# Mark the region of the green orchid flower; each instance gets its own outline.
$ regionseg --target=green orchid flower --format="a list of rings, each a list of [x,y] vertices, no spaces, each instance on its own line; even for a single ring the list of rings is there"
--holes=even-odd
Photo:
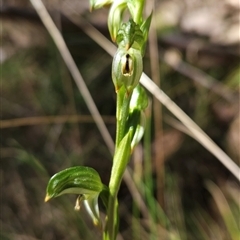
[[[75,167],[68,168],[57,173],[49,180],[47,187],[45,201],[46,202],[51,199],[60,196],[64,194],[78,194],[79,196],[77,199],[75,209],[79,210],[82,202],[83,202],[89,214],[92,219],[94,224],[101,227],[101,222],[99,214],[98,201],[99,194],[104,190],[108,189],[101,181],[99,174],[93,168],[82,166],[77,166]]]
[[[125,89],[126,87],[127,92],[131,92],[137,85],[139,83],[140,79],[143,69],[143,65],[141,53],[140,51],[133,48],[131,48],[127,50],[123,48],[119,48],[116,53],[113,60],[112,67],[112,79],[115,86],[116,93],[124,84]]]

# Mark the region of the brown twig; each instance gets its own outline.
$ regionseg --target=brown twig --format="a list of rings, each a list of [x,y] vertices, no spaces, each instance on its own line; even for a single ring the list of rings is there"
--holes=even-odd
[[[42,125],[52,124],[69,123],[95,123],[92,116],[88,115],[63,115],[59,116],[48,116],[32,117],[20,118],[4,120],[0,120],[0,129],[9,128],[19,127],[23,126]],[[105,123],[111,124],[115,124],[116,120],[115,121],[115,117],[109,116],[102,116],[103,119]]]

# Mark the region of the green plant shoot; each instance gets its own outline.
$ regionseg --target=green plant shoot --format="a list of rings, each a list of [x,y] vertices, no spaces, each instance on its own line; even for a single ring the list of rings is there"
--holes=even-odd
[[[82,201],[94,223],[101,228],[103,232],[102,236],[104,240],[115,240],[118,232],[119,219],[117,194],[119,190],[124,172],[130,159],[131,154],[134,148],[139,142],[144,134],[145,122],[144,110],[148,104],[148,98],[146,92],[139,84],[143,69],[143,58],[145,51],[151,20],[151,15],[145,20],[143,20],[142,13],[144,6],[144,0],[90,0],[90,10],[98,9],[104,6],[112,4],[109,14],[108,21],[108,27],[112,40],[117,43],[118,47],[117,51],[113,59],[112,68],[112,79],[117,96],[116,127],[115,153],[113,159],[113,163],[108,187],[103,184],[97,171],[91,168],[83,166],[72,167],[64,170],[57,173],[50,179],[47,187],[45,201],[66,194],[78,194],[76,202],[75,209],[79,211]],[[98,199],[100,195],[106,209],[106,222],[102,224],[99,214]],[[128,10],[131,16],[130,20],[124,23],[122,20],[124,12]]]

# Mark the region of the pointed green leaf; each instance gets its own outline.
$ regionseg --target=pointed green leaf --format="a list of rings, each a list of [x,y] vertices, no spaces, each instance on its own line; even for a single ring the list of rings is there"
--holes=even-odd
[[[152,12],[147,19],[143,22],[140,28],[143,34],[144,40],[144,44],[142,46],[142,50],[141,48],[142,54],[143,57],[145,53],[146,45],[147,41],[150,27],[152,18]]]
[[[141,24],[140,28],[143,34],[145,42],[147,40],[150,27],[152,18],[152,12],[145,21]]]

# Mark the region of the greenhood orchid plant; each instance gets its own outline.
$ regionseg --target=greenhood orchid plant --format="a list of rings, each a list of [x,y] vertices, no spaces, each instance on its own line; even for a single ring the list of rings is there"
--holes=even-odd
[[[117,43],[118,47],[117,51],[113,59],[112,68],[112,78],[117,96],[117,102],[116,119],[117,123],[116,131],[115,150],[109,185],[105,186],[101,181],[100,177],[96,170],[85,166],[77,166],[66,169],[57,173],[50,179],[47,187],[45,201],[66,194],[78,194],[76,202],[75,209],[79,210],[82,202],[83,202],[94,224],[103,230],[103,240],[115,240],[118,232],[119,219],[118,218],[118,205],[117,196],[124,172],[129,161],[132,152],[134,148],[139,142],[144,134],[145,122],[145,118],[144,111],[148,104],[148,98],[146,92],[139,84],[143,69],[143,58],[145,51],[151,20],[151,15],[145,20],[143,20],[142,13],[144,5],[144,0],[90,0],[90,9],[92,10],[111,5],[108,20],[108,27],[112,40]],[[98,199],[99,195],[106,208],[106,219],[103,224],[99,215]],[[123,15],[128,9],[131,19],[127,22],[122,22]]]

